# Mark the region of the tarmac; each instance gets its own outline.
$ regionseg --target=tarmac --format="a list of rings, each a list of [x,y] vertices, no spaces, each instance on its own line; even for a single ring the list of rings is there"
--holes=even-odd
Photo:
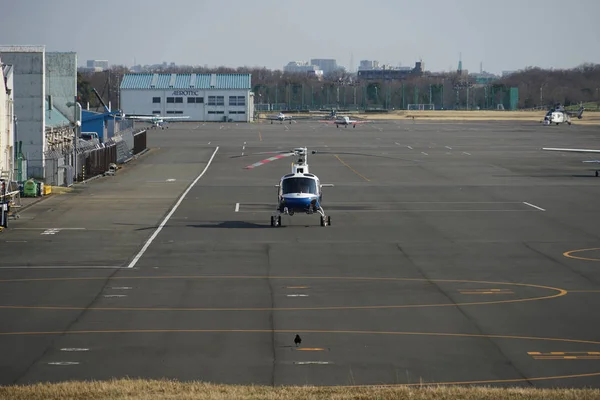
[[[428,383],[550,387],[600,387],[600,317],[596,309],[600,295],[600,180],[584,161],[591,155],[540,151],[542,147],[599,148],[600,133],[594,126],[552,126],[523,122],[453,123],[411,121],[375,122],[351,128],[337,128],[310,120],[290,124],[180,123],[148,132],[148,152],[111,176],[74,186],[70,193],[53,195],[24,209],[0,236],[0,385],[131,377],[208,381],[218,383],[278,385],[419,385]],[[307,157],[311,172],[335,186],[324,188],[323,206],[333,225],[321,228],[318,215],[283,216],[283,227],[271,227],[269,220],[277,202],[275,185],[291,168],[292,157],[271,158],[303,145],[318,152]],[[293,342],[296,333],[303,339],[299,347]]]

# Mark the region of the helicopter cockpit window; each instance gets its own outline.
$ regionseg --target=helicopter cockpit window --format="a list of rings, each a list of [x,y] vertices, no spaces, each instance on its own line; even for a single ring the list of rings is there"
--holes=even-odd
[[[317,188],[315,180],[308,178],[286,178],[282,183],[282,194],[297,193],[317,194]]]

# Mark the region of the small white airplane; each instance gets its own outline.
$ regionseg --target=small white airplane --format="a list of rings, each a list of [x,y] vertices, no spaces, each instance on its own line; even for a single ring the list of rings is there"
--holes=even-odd
[[[166,117],[158,115],[151,115],[153,116],[145,115],[127,115],[123,114],[123,118],[132,119],[138,121],[150,122],[152,124],[152,128],[158,128],[165,129],[165,124],[171,121],[186,119],[191,118],[188,116],[184,116]]]
[[[352,124],[353,128],[356,128],[356,125],[361,124],[368,123],[371,121],[359,120],[353,120],[349,118],[351,117],[345,116],[341,116],[337,117],[333,120],[323,120],[319,121],[321,122],[329,124],[335,124],[338,129],[341,124],[347,128],[350,124],[351,126]]]
[[[586,153],[600,153],[600,149],[581,149],[561,148],[542,148],[542,150],[549,151],[567,152]],[[582,162],[585,163],[600,164],[600,160],[586,160]],[[596,170],[595,175],[597,178],[600,174],[600,170]]]
[[[278,113],[280,114],[266,116],[264,119],[270,120],[272,125],[274,120],[275,121],[279,121],[281,123],[286,122],[284,121],[289,121],[289,125],[297,120],[302,119],[308,119],[308,117],[304,116],[295,117],[293,116],[286,115],[282,112]]]
[[[294,119],[294,118],[290,116],[286,116],[284,113],[280,112],[279,114],[275,115],[270,115],[265,118],[266,119],[271,121],[271,124],[273,124],[273,121],[278,121],[282,123],[285,121],[289,121],[290,125]]]
[[[279,184],[275,185],[278,189],[278,201],[276,211],[271,217],[271,226],[276,227],[281,226],[281,215],[287,215],[292,216],[296,213],[305,213],[310,215],[316,213],[320,213],[320,226],[326,226],[331,225],[331,221],[330,216],[326,216],[321,204],[322,198],[321,188],[326,187],[332,187],[334,184],[321,184],[317,176],[309,172],[307,161],[308,152],[307,148],[295,148],[292,152],[297,156],[297,160],[292,164],[292,172],[282,177]]]
[[[577,112],[570,112],[565,110],[561,104],[556,104],[553,108],[548,111],[541,122],[545,125],[549,125],[554,124],[558,125],[562,123],[566,123],[571,126],[571,118],[575,117],[578,119],[582,119],[582,115],[585,108],[582,105]]]

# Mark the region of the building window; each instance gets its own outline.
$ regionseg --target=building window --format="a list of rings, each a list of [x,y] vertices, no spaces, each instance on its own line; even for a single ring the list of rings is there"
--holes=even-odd
[[[194,98],[196,99],[195,101],[197,104],[202,103],[204,103],[204,98],[202,97],[198,97]]]
[[[168,103],[175,103],[175,98],[173,97],[168,97],[166,98],[167,102]]]
[[[197,98],[194,97],[189,97],[187,98],[187,102],[188,104],[192,103],[195,103],[195,99]]]
[[[245,106],[245,97],[243,96],[238,96],[237,99],[237,105],[240,106]]]
[[[175,103],[183,103],[183,97],[175,97]]]
[[[161,102],[161,98],[159,97],[153,97],[152,99],[152,103],[159,103]]]
[[[152,114],[155,115],[160,115],[161,112],[159,111],[152,111]]]
[[[229,96],[229,105],[232,106],[237,106],[237,96]]]
[[[208,96],[208,103],[206,103],[210,106],[212,106],[216,105],[216,96]]]

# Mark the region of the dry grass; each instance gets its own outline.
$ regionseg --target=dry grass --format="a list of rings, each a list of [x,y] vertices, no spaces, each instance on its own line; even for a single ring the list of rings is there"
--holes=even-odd
[[[103,399],[119,400],[174,399],[201,399],[238,400],[261,399],[278,400],[297,399],[301,400],[332,399],[338,400],[353,399],[379,399],[383,400],[394,399],[428,400],[433,399],[452,399],[475,400],[508,399],[549,400],[556,399],[581,400],[596,399],[600,398],[600,389],[559,389],[505,388],[442,386],[405,387],[314,387],[310,386],[296,387],[281,387],[218,385],[199,382],[185,383],[167,380],[154,381],[122,379],[109,381],[73,382],[0,387],[0,399],[18,400],[23,399],[84,399],[88,400]]]
[[[387,113],[349,113],[354,118],[385,121],[386,120],[414,120],[455,122],[474,121],[509,121],[532,122],[541,122],[544,116],[545,112],[541,111],[458,111],[449,110],[445,111],[436,110],[432,111],[422,110],[417,110],[413,111],[395,111]],[[572,124],[581,125],[600,125],[600,113],[594,112],[584,113],[583,119],[574,119]],[[288,114],[294,116],[302,116],[302,114]],[[261,118],[266,117],[266,114],[260,114]]]
[[[375,120],[404,120],[408,119],[421,120],[455,121],[521,121],[540,122],[544,116],[544,112],[534,111],[435,111],[417,111],[397,111],[384,114],[365,114],[357,115],[357,117]],[[572,120],[574,124],[583,125],[596,125],[600,124],[600,113],[586,113],[582,120],[576,119]]]

